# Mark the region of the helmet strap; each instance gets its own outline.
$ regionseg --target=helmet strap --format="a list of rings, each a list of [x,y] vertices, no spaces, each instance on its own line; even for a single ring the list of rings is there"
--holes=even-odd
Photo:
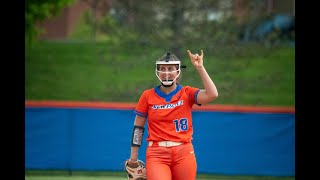
[[[174,83],[174,81],[171,81],[173,82],[169,85],[162,84],[164,83],[162,81],[161,83],[164,88],[165,87],[171,87]]]

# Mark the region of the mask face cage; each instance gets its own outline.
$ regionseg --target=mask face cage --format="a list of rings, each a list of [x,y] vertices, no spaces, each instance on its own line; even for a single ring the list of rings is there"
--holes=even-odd
[[[173,83],[179,76],[181,71],[180,70],[180,61],[156,61],[156,68],[155,73],[158,78],[162,84],[162,85],[166,86],[170,86],[174,84]],[[177,65],[177,70],[169,71],[160,71],[159,67],[161,66],[159,65]],[[174,72],[178,72],[178,74],[173,80],[169,79],[169,73],[173,73]],[[165,76],[165,80],[161,79],[159,75],[161,73],[167,74]]]

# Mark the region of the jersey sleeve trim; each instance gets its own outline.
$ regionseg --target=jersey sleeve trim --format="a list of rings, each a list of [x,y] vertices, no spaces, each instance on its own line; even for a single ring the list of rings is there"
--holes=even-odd
[[[201,105],[202,104],[198,104],[197,99],[198,94],[200,90],[200,89],[196,91],[194,95],[194,99],[195,103],[199,105],[200,107]]]
[[[134,112],[135,114],[143,117],[147,117],[147,114],[142,112],[140,112],[136,110]]]

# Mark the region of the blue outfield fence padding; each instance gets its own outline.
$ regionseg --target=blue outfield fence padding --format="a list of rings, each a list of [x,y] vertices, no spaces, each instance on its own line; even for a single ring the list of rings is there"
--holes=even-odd
[[[25,169],[84,170],[124,171],[124,162],[130,155],[130,143],[135,114],[132,109],[106,109],[84,108],[32,107],[25,106]],[[198,173],[207,173],[239,175],[295,176],[295,113],[222,112],[216,111],[193,111],[194,138],[193,142],[197,159]],[[146,127],[143,143],[139,151],[139,159],[145,161],[147,129]]]
[[[194,143],[199,172],[223,174],[263,175],[280,176],[294,176],[295,168],[295,120],[293,114],[252,113],[196,112],[193,113],[194,121]]]

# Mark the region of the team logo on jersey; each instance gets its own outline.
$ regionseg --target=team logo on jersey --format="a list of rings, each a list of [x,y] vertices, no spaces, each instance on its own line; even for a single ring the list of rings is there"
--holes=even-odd
[[[152,109],[156,110],[157,109],[170,109],[174,108],[178,106],[182,106],[183,104],[183,100],[178,101],[177,103],[173,104],[158,105],[154,105],[153,104]]]

